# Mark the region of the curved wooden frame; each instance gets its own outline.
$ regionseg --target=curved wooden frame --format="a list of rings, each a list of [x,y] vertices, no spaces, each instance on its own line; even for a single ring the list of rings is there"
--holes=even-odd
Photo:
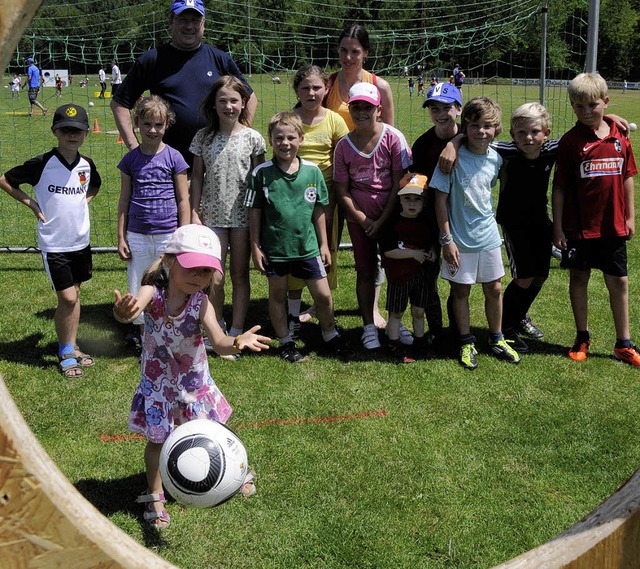
[[[580,521],[550,541],[494,568],[495,569],[635,569],[640,567],[640,469],[634,474],[597,508]]]
[[[108,520],[74,488],[43,449],[23,419],[0,375],[0,565],[5,569],[73,567],[75,569],[106,568],[145,569],[178,569],[135,541]]]

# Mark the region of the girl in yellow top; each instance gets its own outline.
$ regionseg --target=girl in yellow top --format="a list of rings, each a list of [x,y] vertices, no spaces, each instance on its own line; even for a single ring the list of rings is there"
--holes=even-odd
[[[340,115],[322,106],[323,100],[327,93],[327,77],[321,68],[315,65],[304,65],[297,72],[293,81],[293,87],[298,99],[294,112],[299,116],[303,123],[304,139],[298,151],[298,155],[316,164],[322,172],[329,194],[329,204],[326,210],[327,235],[330,237],[331,267],[327,276],[330,288],[334,290],[337,286],[336,270],[337,266],[338,233],[337,212],[335,196],[332,190],[333,178],[333,152],[338,141],[350,131]],[[290,276],[289,281],[289,328],[293,337],[299,333],[300,321],[307,321],[316,314],[314,305],[301,316],[300,312],[302,291],[304,287],[304,281]]]

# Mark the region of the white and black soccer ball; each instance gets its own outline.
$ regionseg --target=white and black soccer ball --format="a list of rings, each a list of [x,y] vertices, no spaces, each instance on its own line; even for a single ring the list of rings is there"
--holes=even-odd
[[[200,508],[215,506],[229,499],[239,491],[246,478],[248,467],[247,453],[243,444],[233,431],[221,423],[212,420],[198,419],[181,425],[174,430],[164,443],[160,457],[160,471],[163,484],[176,501],[185,505]]]

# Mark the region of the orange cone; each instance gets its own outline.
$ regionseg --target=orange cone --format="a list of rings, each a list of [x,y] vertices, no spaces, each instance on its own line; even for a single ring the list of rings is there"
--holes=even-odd
[[[97,133],[101,132],[98,122],[98,119],[94,119],[93,130],[92,132]]]
[[[124,144],[124,142],[122,136],[120,135],[116,143],[119,144]]]

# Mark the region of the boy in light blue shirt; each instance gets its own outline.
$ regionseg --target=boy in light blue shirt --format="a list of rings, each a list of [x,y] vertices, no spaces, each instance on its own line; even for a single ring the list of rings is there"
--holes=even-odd
[[[503,161],[490,144],[501,131],[501,111],[497,103],[486,97],[476,97],[467,102],[462,111],[462,131],[467,137],[459,152],[457,169],[446,175],[439,169],[435,170],[430,186],[436,189],[436,209],[444,262],[442,268],[441,276],[450,282],[453,310],[459,334],[460,348],[459,363],[469,370],[477,367],[475,340],[470,331],[469,297],[472,284],[482,283],[489,331],[489,343],[491,350],[499,359],[516,364],[521,361],[521,357],[504,339],[501,328],[502,312],[501,281],[504,274],[501,252],[501,239],[493,212],[491,193]]]

